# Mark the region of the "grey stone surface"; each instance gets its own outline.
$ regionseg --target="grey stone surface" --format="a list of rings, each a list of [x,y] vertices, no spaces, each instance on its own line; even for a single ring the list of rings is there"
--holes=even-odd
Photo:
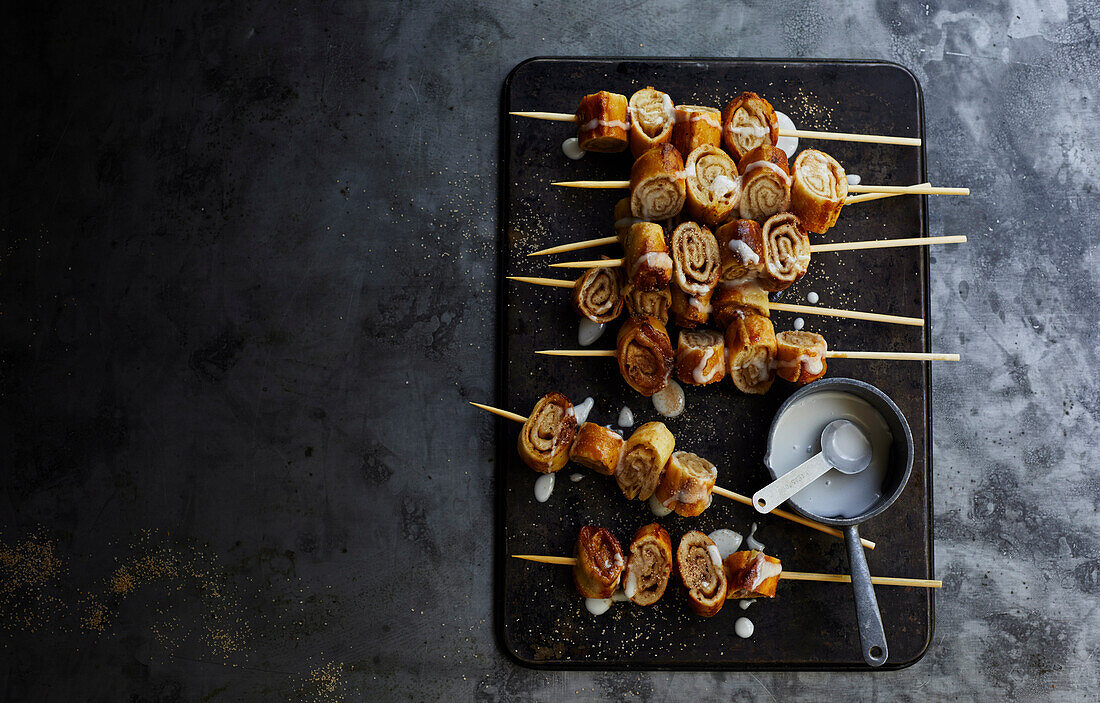
[[[603,3],[313,3],[270,5],[176,3],[34,6],[5,21],[5,157],[0,260],[4,472],[0,518],[0,597],[4,642],[0,687],[8,700],[587,700],[604,698],[770,700],[1094,700],[1100,685],[1100,481],[1096,470],[1100,397],[1096,327],[1100,281],[1096,238],[1100,16],[1096,2]],[[925,88],[930,180],[971,186],[972,197],[932,199],[931,233],[967,233],[971,243],[933,255],[933,349],[961,351],[966,362],[934,371],[936,563],[944,582],[932,651],[910,670],[880,674],[777,673],[535,672],[514,666],[497,648],[492,625],[493,423],[463,403],[493,397],[498,106],[502,81],[513,65],[532,55],[761,56],[889,59],[913,69]]]

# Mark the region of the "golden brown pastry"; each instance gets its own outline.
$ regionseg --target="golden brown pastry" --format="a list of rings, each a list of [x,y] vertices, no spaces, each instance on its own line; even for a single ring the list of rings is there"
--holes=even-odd
[[[717,478],[717,470],[714,464],[695,454],[684,451],[676,451],[671,456],[656,490],[656,496],[663,506],[672,510],[681,516],[692,517],[700,514],[711,504],[711,493]]]
[[[786,211],[789,207],[791,192],[791,181],[785,152],[769,143],[752,150],[741,159],[738,166],[741,177],[741,198],[738,206],[741,218],[762,221],[774,214]]]
[[[570,451],[570,460],[576,463],[608,476],[613,475],[619,460],[624,440],[618,433],[607,428],[591,422],[584,422],[578,429]]]
[[[660,225],[650,222],[640,222],[631,226],[624,245],[624,265],[629,282],[637,288],[649,291],[657,291],[669,285],[673,271],[673,260],[669,252],[664,231]]]
[[[746,92],[729,102],[723,112],[723,145],[726,150],[735,160],[739,160],[753,149],[764,144],[776,145],[779,135],[778,120],[770,103],[755,93]]]
[[[691,329],[707,323],[711,313],[711,301],[714,289],[699,295],[693,295],[686,293],[677,286],[670,286],[671,294],[671,303],[670,310],[674,322],[681,327]]]
[[[764,266],[759,275],[760,285],[769,292],[775,292],[783,290],[802,277],[806,272],[811,258],[809,237],[796,215],[787,212],[774,215],[766,220],[762,226],[763,256]]]
[[[720,147],[722,132],[721,112],[714,108],[691,105],[681,105],[675,107],[676,117],[672,135],[672,143],[683,156],[689,154],[694,150],[705,145]]]
[[[707,144],[698,147],[690,152],[685,163],[686,179],[686,192],[685,211],[693,218],[711,227],[715,227],[735,215],[741,196],[741,180],[738,175],[737,165],[726,153],[716,146]]]
[[[659,422],[649,422],[640,426],[624,444],[615,476],[617,482],[624,495],[629,499],[648,500],[655,491],[665,466],[675,447],[675,440],[672,434],[664,424]]]
[[[774,380],[774,363],[777,347],[776,337],[770,319],[759,315],[748,315],[743,318],[733,320],[726,329],[726,344],[728,359],[728,374],[737,388],[743,392],[751,394],[763,394],[769,390]]]
[[[579,315],[597,323],[604,323],[612,321],[620,314],[623,304],[621,292],[621,272],[619,268],[597,268],[586,269],[575,282],[573,288],[572,301],[574,309]]]
[[[847,176],[842,166],[828,154],[814,149],[805,149],[797,156],[791,168],[792,184],[791,189],[790,210],[797,215],[805,228],[810,232],[824,233],[836,223],[848,191]]]
[[[603,153],[613,153],[625,150],[629,142],[630,123],[626,96],[605,91],[601,91],[582,98],[576,113],[579,146],[582,150]]]
[[[696,614],[706,617],[713,616],[721,610],[727,595],[727,581],[720,554],[715,544],[707,535],[697,531],[691,531],[684,535],[679,544],[676,555],[677,570],[688,595],[689,605]]]
[[[632,153],[637,157],[654,147],[671,141],[676,115],[672,100],[668,95],[651,87],[647,87],[634,93],[629,100],[629,106],[631,118],[630,145]]]
[[[651,222],[667,219],[680,213],[683,207],[686,195],[684,164],[681,154],[670,144],[663,144],[649,150],[637,158],[631,169],[630,179],[632,212],[635,217]]]
[[[682,383],[695,386],[700,386],[721,381],[725,377],[726,371],[724,338],[721,333],[711,330],[684,330],[679,334],[675,360],[677,377]]]
[[[724,282],[720,284],[711,300],[712,317],[715,325],[721,329],[727,329],[732,322],[744,318],[749,315],[757,315],[770,318],[769,298],[756,280],[750,280],[744,283],[736,283]]]
[[[720,277],[721,281],[744,281],[756,278],[764,267],[763,257],[764,251],[761,225],[753,220],[747,219],[736,219],[720,226],[715,233],[720,255],[722,271]]]
[[[622,293],[629,316],[646,316],[656,318],[663,324],[667,324],[669,319],[669,312],[672,299],[669,285],[655,291],[645,291],[628,282],[624,285]]]
[[[675,229],[670,237],[669,246],[673,263],[673,271],[672,282],[684,292],[696,296],[711,293],[720,275],[720,257],[717,242],[709,229],[692,222],[684,222]]]
[[[647,397],[651,396],[666,387],[673,368],[674,354],[666,328],[657,318],[636,316],[627,319],[618,332],[616,355],[620,371],[625,381],[638,392]]]
[[[733,599],[756,598],[773,598],[782,572],[781,561],[756,550],[734,552],[723,561],[728,583],[728,598]]]
[[[827,345],[825,338],[819,334],[803,331],[786,331],[776,334],[777,349],[776,356],[776,374],[785,380],[802,385],[818,380],[825,375],[827,367],[826,359]]]
[[[621,580],[624,595],[634,603],[643,606],[651,605],[658,601],[664,593],[671,575],[673,560],[671,541],[667,531],[655,522],[641,528],[637,531],[629,547],[626,565]]]
[[[624,563],[621,547],[612,533],[603,527],[585,526],[580,529],[574,552],[576,562],[573,568],[573,578],[575,587],[583,598],[610,598],[619,585]]]
[[[541,398],[536,404],[520,431],[518,442],[518,450],[521,458],[528,466],[541,473],[553,473],[561,469],[568,462],[569,453],[577,428],[576,416],[571,402],[561,393],[551,392]]]

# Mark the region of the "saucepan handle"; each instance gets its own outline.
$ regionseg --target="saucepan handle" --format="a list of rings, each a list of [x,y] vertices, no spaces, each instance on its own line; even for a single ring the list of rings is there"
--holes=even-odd
[[[845,527],[845,540],[848,553],[857,613],[862,652],[866,662],[873,667],[882,666],[888,659],[888,649],[880,612],[878,606],[864,552],[856,525]]]

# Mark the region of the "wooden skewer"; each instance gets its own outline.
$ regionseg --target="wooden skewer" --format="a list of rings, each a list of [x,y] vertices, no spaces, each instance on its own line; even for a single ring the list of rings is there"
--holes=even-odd
[[[802,517],[781,509],[773,509],[770,514],[778,516],[841,539],[845,537],[844,533],[837,529]],[[470,404],[496,415],[521,423],[526,422],[527,418],[519,414],[482,404],[470,402]],[[711,492],[751,507],[753,504],[750,498],[718,486],[714,486]],[[875,549],[877,543],[861,537],[861,544],[868,549]],[[559,557],[547,557],[556,560]]]
[[[902,194],[970,195],[969,188],[961,187],[940,187],[928,185],[896,186],[882,185],[853,185],[848,188],[849,192],[856,193],[904,195]],[[630,181],[611,180],[605,181],[581,180],[579,181],[560,181],[550,183],[555,186],[589,189],[630,189]],[[846,200],[844,204],[852,204],[855,198]]]
[[[840,574],[830,574],[807,572],[794,572],[783,570],[778,578],[782,580],[827,582],[832,583],[851,583],[851,576]],[[920,587],[933,588],[942,588],[942,580],[895,577],[881,577],[871,576],[871,582],[875,585]],[[515,554],[513,558],[549,564],[574,566],[577,558],[539,555],[527,555]]]
[[[530,253],[528,256],[536,256],[562,253],[582,249],[617,243],[620,239],[616,236],[604,237],[566,244],[545,249]]]
[[[896,197],[907,193],[886,193],[880,192],[878,193],[863,194],[846,197],[843,204],[846,206],[864,202],[876,200],[891,197]],[[927,187],[931,186],[931,182],[926,182],[912,186],[912,188],[923,187]]]
[[[920,146],[922,142],[919,138],[896,137],[892,136],[818,131],[793,129],[778,129],[779,136],[825,140],[888,144],[908,146]],[[542,112],[530,112],[512,111],[510,115],[550,121],[576,123],[576,115],[568,113]]]
[[[952,353],[921,353],[901,352],[835,351],[830,350],[824,355],[828,358],[882,360],[940,361],[960,361],[960,355]],[[563,349],[565,350],[538,350],[533,353],[544,355],[568,357],[616,357],[616,350]]]
[[[505,278],[511,280],[539,285],[566,288],[572,288],[575,281],[537,277],[513,276],[509,276]]]

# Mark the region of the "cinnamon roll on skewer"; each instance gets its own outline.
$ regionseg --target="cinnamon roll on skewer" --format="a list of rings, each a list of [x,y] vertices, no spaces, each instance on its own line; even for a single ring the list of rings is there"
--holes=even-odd
[[[672,454],[675,446],[674,436],[662,422],[649,422],[639,427],[624,444],[615,476],[618,485],[627,499],[647,500],[653,495],[665,466]]]
[[[585,526],[579,532],[574,551],[576,562],[573,567],[573,578],[576,589],[582,597],[595,599],[610,598],[619,585],[624,563],[622,551],[618,541],[610,531],[603,527]]]
[[[640,222],[631,226],[624,245],[625,255],[624,259],[630,283],[638,288],[649,291],[656,291],[668,286],[672,276],[674,263],[670,255],[663,228],[659,225],[651,222]]]
[[[691,531],[684,535],[679,544],[676,554],[677,571],[687,592],[690,608],[698,615],[708,617],[715,615],[720,611],[727,597],[727,578],[717,546],[707,535],[697,531]]]
[[[670,144],[662,144],[651,149],[637,158],[632,167],[630,177],[631,199],[631,208],[634,216],[650,222],[664,220],[679,214],[683,207],[686,196],[684,162],[679,152]]]
[[[799,154],[790,169],[792,179],[790,205],[790,210],[797,215],[806,229],[819,234],[824,233],[836,223],[848,192],[848,184],[845,170],[834,158],[823,152],[813,149],[806,149]]]
[[[825,375],[827,368],[826,356],[827,346],[825,338],[819,334],[802,331],[784,331],[776,334],[776,374],[785,380],[802,385],[818,380]]]
[[[736,162],[715,145],[705,144],[690,152],[685,163],[686,179],[686,196],[685,209],[691,217],[711,227],[716,227],[736,213],[741,197],[741,181]]]
[[[728,598],[733,599],[758,598],[773,598],[782,573],[781,561],[756,550],[734,552],[725,558],[723,564],[728,583]]]
[[[720,226],[715,232],[721,260],[721,281],[736,281],[756,278],[764,267],[764,249],[761,225],[752,219],[736,219]]]
[[[766,291],[773,292],[784,290],[805,274],[811,259],[809,238],[798,217],[792,213],[787,212],[775,215],[766,220],[762,227],[764,266],[759,275],[760,284]]]
[[[569,460],[607,476],[613,475],[617,467],[624,442],[623,438],[617,433],[607,428],[591,422],[584,422],[578,429],[570,450]]]
[[[686,222],[675,228],[670,238],[670,248],[673,265],[673,280],[677,287],[685,293],[697,296],[711,293],[718,280],[721,268],[719,251],[717,242],[710,230],[693,222]]]
[[[592,268],[586,270],[574,283],[572,297],[573,308],[579,315],[597,323],[607,323],[618,317],[623,305],[621,290],[621,271],[616,268]]]
[[[653,147],[671,142],[671,140],[676,119],[676,112],[671,98],[666,94],[651,87],[647,87],[634,93],[629,100],[629,107],[631,121],[629,141],[632,153],[637,158]]]
[[[586,96],[581,100],[576,113],[579,146],[582,150],[603,153],[613,153],[625,150],[629,142],[630,121],[626,96],[606,91],[601,91]]]
[[[622,290],[622,294],[628,314],[632,316],[644,316],[656,318],[663,324],[668,324],[669,314],[672,298],[670,287],[666,286],[656,291],[648,291],[640,289],[632,283],[627,283]]]
[[[621,581],[624,594],[627,598],[637,605],[645,606],[654,604],[663,596],[672,572],[673,560],[671,540],[666,530],[656,523],[652,523],[641,528],[637,531],[628,549],[628,555]]]
[[[722,329],[727,329],[732,323],[751,315],[770,317],[770,312],[768,296],[755,279],[742,283],[724,282],[718,286],[711,302],[712,314],[716,326]]]
[[[675,451],[670,458],[654,494],[664,507],[671,509],[679,515],[688,517],[699,516],[711,504],[711,493],[717,478],[717,470],[714,464],[695,454],[684,451]]]
[[[710,317],[712,308],[711,301],[714,292],[713,288],[701,294],[697,295],[686,293],[676,285],[670,286],[671,294],[671,305],[670,309],[672,317],[677,325],[686,329],[693,329],[706,323]]]
[[[689,385],[700,386],[721,381],[726,375],[725,348],[723,335],[713,330],[684,330],[679,334],[675,360],[676,364],[676,375],[679,381]]]
[[[518,449],[521,459],[534,470],[541,473],[553,473],[565,466],[569,459],[569,451],[577,431],[577,421],[572,403],[562,394],[555,391],[543,396],[536,404],[520,431],[518,441]]]
[[[616,355],[620,371],[627,384],[644,396],[649,397],[666,387],[673,368],[674,354],[666,328],[657,318],[636,316],[628,319],[624,322],[617,336]]]
[[[721,112],[714,108],[691,105],[680,105],[675,107],[676,115],[671,142],[682,155],[690,154],[696,149],[705,145],[720,147],[722,134],[722,119]]]
[[[776,338],[771,321],[766,317],[750,314],[732,321],[726,329],[725,339],[728,356],[728,373],[735,386],[743,392],[750,394],[764,394],[769,390],[774,380],[774,364],[777,348]]]
[[[739,205],[739,211],[742,218],[762,221],[774,214],[788,210],[791,196],[791,178],[789,174],[787,158],[785,152],[770,144],[765,144],[754,149],[740,159],[738,166],[741,177],[741,193]]]
[[[724,148],[736,160],[740,160],[743,156],[759,146],[766,144],[775,145],[779,136],[778,120],[772,106],[767,100],[752,92],[745,92],[728,103],[722,114],[723,133],[722,138]]]

